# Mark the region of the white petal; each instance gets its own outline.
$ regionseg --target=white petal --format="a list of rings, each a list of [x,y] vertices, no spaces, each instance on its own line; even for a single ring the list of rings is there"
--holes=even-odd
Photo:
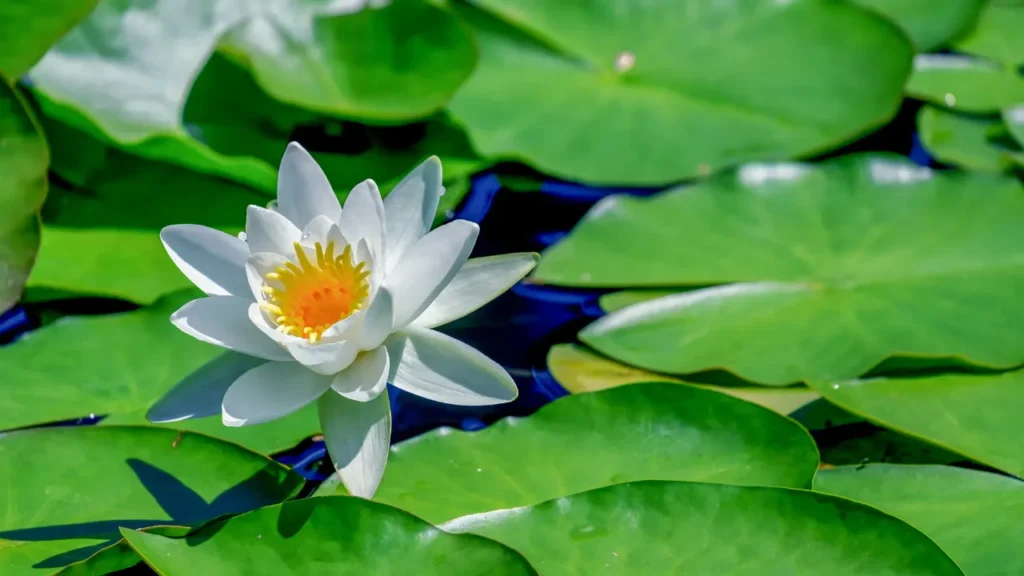
[[[361,353],[350,366],[335,376],[331,386],[334,391],[348,399],[360,402],[367,402],[377,397],[386,387],[390,369],[390,362],[386,347],[380,346],[375,349]]]
[[[391,292],[394,299],[394,326],[400,329],[419,316],[451,281],[469,257],[479,232],[479,227],[474,223],[462,220],[456,220],[438,228],[429,233],[406,251],[401,260],[385,280],[384,284]]]
[[[364,350],[374,349],[382,343],[392,331],[394,323],[393,297],[388,289],[380,288],[365,315],[362,327],[358,340],[359,347]]]
[[[169,226],[162,229],[160,234],[161,240],[171,259],[190,281],[209,295],[228,295],[245,296],[248,292],[245,280],[244,268],[249,249],[246,243],[237,237],[203,226],[187,224]]]
[[[442,167],[440,161],[436,156],[432,156],[415,169],[398,184],[383,201],[386,227],[386,252],[388,256],[389,270],[394,268],[402,254],[429,231],[434,218],[440,198],[444,191],[442,185]]]
[[[491,405],[509,402],[517,397],[518,391],[512,378],[502,367],[482,353],[462,342],[436,331],[419,328],[411,328],[391,336],[387,342],[393,373],[391,383],[398,388],[434,401],[467,406]]]
[[[270,360],[290,360],[288,353],[249,321],[248,312],[250,305],[254,305],[249,299],[230,296],[209,296],[189,302],[172,314],[171,322],[182,331],[200,340],[237,352]]]
[[[365,238],[379,265],[384,263],[384,212],[383,203],[378,188],[372,180],[365,180],[354,187],[347,198],[339,222],[341,231],[350,243],[355,243]]]
[[[293,142],[288,145],[281,162],[278,180],[278,201],[277,210],[294,223],[301,230],[318,215],[325,215],[333,221],[337,221],[341,211],[340,204],[327,178],[318,164],[301,145]]]
[[[296,411],[320,397],[326,391],[330,389],[331,377],[317,374],[294,362],[270,362],[246,372],[227,389],[222,406],[222,418],[225,425],[234,427],[261,423],[277,419]]]
[[[192,418],[199,418],[220,414],[223,398],[229,386],[246,372],[267,362],[262,359],[234,352],[228,351],[208,362],[181,380],[166,394],[149,408],[146,414],[147,420],[154,423],[175,422]]]
[[[539,259],[539,255],[535,253],[516,253],[468,260],[446,288],[437,297],[422,314],[413,321],[412,325],[425,328],[431,328],[442,325],[462,317],[476,310],[505,292],[532,270]]]
[[[332,220],[326,215],[317,215],[302,231],[302,238],[311,243],[319,242],[325,245],[328,233],[332,227],[336,227],[336,222]]]
[[[277,253],[290,257],[294,256],[294,243],[300,240],[302,233],[289,219],[277,212],[256,206],[249,206],[246,215],[246,241],[252,253]]]
[[[336,342],[321,342],[311,343],[304,339],[296,339],[292,342],[286,343],[285,347],[295,360],[316,373],[326,375],[333,375],[343,370],[353,362],[359,350],[354,342],[345,340]]]
[[[265,300],[265,295],[262,290],[263,286],[268,283],[265,277],[267,273],[272,272],[288,263],[289,259],[282,255],[270,252],[264,252],[250,255],[246,260],[245,271],[250,291],[256,302],[261,302]],[[274,286],[279,288],[284,286],[278,283]]]
[[[350,494],[365,498],[371,498],[379,485],[387,462],[391,431],[391,415],[388,395],[386,390],[373,400],[366,402],[358,402],[344,398],[333,391],[323,395],[318,402],[319,418],[328,452],[343,483]]]

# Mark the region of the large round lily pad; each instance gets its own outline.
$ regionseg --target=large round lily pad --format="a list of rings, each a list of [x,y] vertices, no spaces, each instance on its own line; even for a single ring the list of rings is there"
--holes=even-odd
[[[55,543],[50,557],[35,561],[60,565],[82,559],[103,546],[101,542],[120,539],[118,527],[138,528],[162,524],[197,525],[224,514],[235,514],[279,502],[295,495],[304,482],[301,477],[269,459],[228,443],[194,433],[146,427],[74,427],[37,429],[10,433],[0,437],[0,477],[5,488],[4,514],[0,518],[0,539],[33,543],[69,540],[61,552]],[[85,538],[100,542],[99,546],[83,547]]]
[[[928,535],[960,565],[967,576],[1006,575],[1024,573],[1024,558],[1020,553],[1020,545],[1024,538],[1024,525],[1019,521],[1024,513],[1024,482],[1001,475],[944,466],[869,465],[857,467],[845,467],[821,471],[815,478],[815,490],[841,496],[865,503],[904,520]]]
[[[3,208],[0,212],[0,314],[18,301],[36,255],[40,240],[39,210],[45,199],[47,188],[48,152],[46,144],[35,121],[14,88],[0,75],[0,175],[0,204]],[[0,23],[3,19],[4,8],[0,7]]]
[[[169,321],[170,313],[197,295],[194,290],[169,296],[151,307],[137,311],[96,317],[68,317],[28,334],[15,343],[0,348],[0,393],[0,430],[95,415],[136,412],[146,409],[177,382],[215,356],[219,350],[181,333]]]
[[[808,155],[839,146],[883,123],[895,113],[914,50],[893,23],[849,3],[824,0],[748,0],[737,2],[659,0],[625,5],[613,0],[569,3],[554,11],[547,0],[475,0],[474,5],[488,12],[463,10],[476,29],[482,55],[477,69],[451,102],[450,111],[464,124],[476,148],[486,156],[521,160],[547,174],[599,184],[666,184],[747,161]]]
[[[608,487],[562,498],[535,506],[464,517],[444,525],[445,530],[483,535],[517,549],[545,576],[592,574],[632,576],[642,574],[716,574],[736,576],[956,576],[963,573],[932,541],[906,524],[869,507],[851,501],[805,491],[678,482],[642,482]]]
[[[836,382],[814,382],[811,386],[829,401],[886,427],[927,441],[976,461],[1019,476],[1024,475],[1024,444],[1018,440],[1024,433],[1024,423],[1019,416],[1024,410],[1024,370],[992,375],[976,375],[954,374],[915,378],[876,378]]]
[[[192,576],[196,574],[216,574],[225,576],[330,574],[341,576],[372,574],[376,576],[404,576],[410,574],[433,576],[465,575],[470,576],[532,576],[536,574],[527,562],[513,550],[495,542],[474,536],[448,534],[403,511],[360,499],[340,496],[302,500],[269,507],[213,524],[187,537],[176,539],[126,530],[124,536],[151,567],[163,576]]]
[[[919,51],[924,52],[931,51],[942,47],[971,29],[987,0],[853,0],[858,4],[875,10],[899,24],[910,37]]]
[[[856,377],[890,356],[958,356],[977,364],[1010,368],[1024,361],[1024,305],[1016,290],[1024,281],[1024,197],[1019,182],[996,175],[934,172],[891,156],[857,155],[817,165],[782,164],[750,165],[702,184],[670,191],[648,199],[612,197],[595,206],[570,235],[545,253],[534,275],[544,283],[591,287],[699,286],[733,283],[643,302],[620,310],[592,324],[579,334],[583,342],[616,359],[653,371],[682,374],[722,367],[749,380],[775,385],[810,379],[829,380]],[[957,234],[935,232],[956,229]]]
[[[277,99],[294,105],[335,115],[391,123],[425,117],[441,109],[475,67],[477,55],[472,33],[453,13],[424,0],[396,0],[378,8],[374,5],[350,14],[317,16],[299,26],[278,23],[281,17],[271,12],[245,21],[230,33],[226,42],[228,50],[243,52],[262,88]],[[293,10],[302,8],[309,2],[294,2]]]
[[[818,464],[817,453],[807,432],[794,422],[755,405],[725,395],[681,384],[650,382],[561,398],[526,419],[506,419],[478,432],[468,433],[442,429],[394,446],[376,500],[404,509],[435,523],[469,514],[537,503],[610,484],[648,479],[709,481],[734,484],[806,487]]]

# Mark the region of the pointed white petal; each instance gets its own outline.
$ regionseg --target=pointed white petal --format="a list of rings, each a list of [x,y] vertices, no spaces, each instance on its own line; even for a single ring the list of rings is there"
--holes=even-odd
[[[362,239],[366,240],[377,261],[381,264],[384,260],[384,207],[378,188],[372,180],[365,180],[354,187],[347,198],[339,223],[341,231],[350,243],[356,243]]]
[[[381,287],[365,315],[361,331],[358,338],[359,347],[364,350],[369,350],[380,346],[393,329],[394,319],[393,298],[389,290]]]
[[[249,206],[246,215],[246,241],[252,253],[277,253],[290,257],[294,256],[294,242],[299,241],[301,237],[301,232],[292,222],[281,214],[277,212],[256,206]]]
[[[294,362],[269,362],[246,372],[229,387],[224,397],[222,405],[222,420],[225,425],[234,427],[261,423],[277,419],[287,415],[318,399],[326,391],[330,389],[331,377],[317,374]]]
[[[435,155],[425,161],[402,180],[383,201],[386,227],[386,252],[388,256],[389,270],[394,268],[403,253],[429,231],[434,218],[440,198],[444,191],[442,185],[442,167],[440,161]]]
[[[188,302],[171,315],[171,322],[182,331],[200,340],[237,352],[270,360],[290,360],[288,353],[249,321],[248,310],[253,303],[248,299],[231,296],[209,296]]]
[[[377,397],[386,387],[390,366],[389,357],[386,347],[380,346],[372,350],[362,352],[350,366],[335,376],[331,386],[334,391],[351,400],[362,402],[367,402]]]
[[[310,244],[318,242],[326,246],[327,236],[331,228],[337,225],[335,222],[325,215],[317,215],[302,231],[301,236],[305,242]]]
[[[371,498],[379,485],[387,462],[391,431],[391,415],[388,395],[385,389],[379,396],[367,402],[358,402],[347,399],[332,391],[323,395],[318,402],[319,419],[328,451],[341,480],[350,494],[364,498]]]
[[[277,210],[301,229],[318,215],[324,215],[334,221],[338,220],[341,210],[340,204],[327,178],[317,163],[301,145],[293,142],[288,145],[281,162],[278,180],[278,201]]]
[[[321,342],[311,343],[304,339],[296,338],[292,342],[286,343],[285,347],[295,360],[316,373],[326,375],[333,375],[343,370],[351,364],[359,351],[357,346],[354,342],[346,340],[335,342]]]
[[[393,375],[391,381],[395,387],[431,400],[457,405],[472,406],[500,404],[514,400],[519,392],[511,377],[502,367],[482,353],[462,342],[436,331],[411,327],[404,331],[393,335],[387,341]]]
[[[244,268],[249,249],[246,243],[239,238],[204,226],[184,224],[168,226],[162,229],[160,234],[161,240],[171,259],[190,281],[209,295],[225,295],[246,296],[248,292],[245,280]]]
[[[229,386],[242,375],[251,369],[266,363],[264,359],[228,351],[208,362],[181,380],[166,394],[149,408],[146,414],[147,420],[154,423],[176,422],[192,418],[199,418],[220,414],[223,398]]]
[[[400,329],[419,316],[451,281],[469,257],[479,232],[479,227],[474,223],[462,220],[456,220],[438,228],[427,234],[406,251],[401,260],[386,278],[384,284],[391,292],[394,299],[394,326]]]
[[[462,317],[476,310],[505,292],[532,270],[539,259],[539,255],[535,253],[517,253],[490,257],[470,259],[455,276],[451,282],[411,325],[426,328],[431,328],[442,325]]]

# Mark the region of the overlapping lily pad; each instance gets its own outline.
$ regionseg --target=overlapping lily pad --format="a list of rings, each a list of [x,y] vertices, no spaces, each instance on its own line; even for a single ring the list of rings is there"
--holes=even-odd
[[[820,471],[814,482],[815,490],[845,497],[868,504],[908,522],[930,537],[960,565],[967,576],[1024,573],[1024,560],[1020,553],[1020,543],[1024,538],[1024,529],[1019,520],[1024,514],[1024,483],[1015,479],[990,473],[942,466],[869,465],[865,467],[846,467]]]
[[[477,0],[473,4],[489,13],[461,9],[474,25],[481,48],[480,65],[452,101],[450,110],[464,124],[476,148],[486,156],[520,160],[550,175],[597,184],[666,184],[747,161],[806,155],[835,147],[885,122],[896,110],[913,51],[905,36],[888,21],[851,4],[817,0],[722,2],[658,0],[625,8],[611,0],[574,4],[554,11],[546,0]]]
[[[34,260],[40,239],[40,226],[38,213],[45,199],[47,187],[46,182],[49,158],[46,144],[33,117],[14,88],[0,75],[0,175],[0,239],[0,313],[18,301]],[[0,21],[4,20],[4,8],[0,7]]]
[[[941,162],[975,170],[1004,171],[1016,165],[1024,166],[1024,152],[1012,140],[1007,130],[998,118],[986,116],[975,116],[953,113],[931,106],[924,106],[918,116],[918,127],[921,140],[930,153]]]
[[[0,5],[0,75],[15,80],[30,69],[44,54],[48,48],[85,17],[97,4],[99,0],[37,0],[30,2],[5,2]]]
[[[1020,32],[1024,27],[1024,6],[1016,0],[989,0],[981,14],[974,29],[955,45],[957,49],[1011,65],[1024,64],[1024,39]]]
[[[318,16],[304,20],[271,12],[246,21],[230,33],[227,41],[228,51],[242,51],[263,89],[281,101],[335,115],[392,123],[425,117],[441,109],[474,68],[477,56],[471,31],[452,13],[424,0],[397,0],[378,8],[372,6],[353,13],[334,16]],[[292,2],[291,10],[302,11],[309,2]],[[321,2],[326,10],[331,11],[330,3]]]
[[[40,563],[52,569],[87,557],[108,542],[119,539],[118,527],[138,528],[159,524],[197,525],[221,515],[241,512],[282,501],[296,494],[303,482],[302,478],[265,457],[224,442],[193,433],[143,427],[84,427],[76,428],[49,428],[9,433],[0,438],[0,471],[6,490],[5,514],[0,519],[0,538],[28,543],[36,548],[34,556],[6,558],[20,572]],[[63,541],[44,551],[40,542]]]
[[[995,175],[933,172],[892,156],[856,155],[817,165],[782,164],[752,165],[692,187],[669,191],[649,199],[613,197],[597,205],[567,238],[545,253],[535,274],[539,282],[591,287],[681,287],[733,283],[648,301],[617,311],[581,331],[580,338],[598,351],[635,366],[658,372],[684,374],[722,367],[748,380],[777,385],[812,379],[824,381],[856,377],[891,355],[958,357],[977,364],[1008,367],[1024,362],[1024,335],[1014,327],[1024,324],[1024,308],[1015,288],[1024,282],[1024,196],[1017,181]],[[957,234],[936,233],[956,227]]]
[[[381,9],[369,9],[347,16],[366,2],[257,2],[247,6],[224,1],[106,2],[56,46],[30,74],[34,89],[45,113],[111,144],[148,158],[175,163],[272,193],[277,163],[292,127],[314,121],[318,114],[271,100],[264,90],[289,102],[345,113],[346,117],[376,116],[385,108],[393,121],[421,118],[440,108],[472,67],[476,53],[465,29],[451,14],[418,0],[409,0]],[[229,29],[235,31],[227,49],[238,62],[255,67],[256,80],[218,55],[206,61]],[[372,41],[353,41],[351,32],[357,29],[373,36]],[[420,81],[429,67],[434,91],[426,90]],[[443,59],[447,73],[437,74],[434,67]],[[239,105],[237,95],[245,93],[247,102]],[[419,26],[410,34],[409,23]]]
[[[562,398],[524,419],[506,419],[474,434],[445,429],[429,433],[393,447],[387,470],[375,499],[409,511],[434,523],[473,513],[527,505],[615,483],[652,479],[710,481],[721,483],[805,487],[817,466],[817,453],[807,433],[795,423],[758,406],[710,391],[680,384],[650,382]],[[321,488],[320,494],[343,488],[335,484]]]
[[[934,104],[969,113],[994,113],[1006,107],[1024,102],[1024,78],[1013,65],[957,54],[930,54],[918,56],[915,60],[914,71],[906,85],[908,95]]]
[[[953,374],[916,378],[877,378],[828,383],[816,382],[811,385],[826,399],[849,411],[863,416],[886,427],[927,441],[976,461],[1019,476],[1024,475],[1024,445],[1018,440],[1024,432],[1024,425],[1019,416],[1024,407],[1024,396],[1020,392],[1024,383],[1024,370],[992,375],[975,375]]]
[[[197,295],[191,291],[170,296],[150,307],[139,311],[96,317],[68,317],[25,336],[16,343],[0,348],[0,394],[5,399],[0,405],[0,430],[30,425],[112,413],[130,413],[146,409],[175,383],[215,356],[219,350],[179,332],[169,321],[170,313]]]
[[[919,51],[926,52],[941,48],[971,29],[982,8],[986,4],[985,0],[855,0],[858,4],[877,11],[900,25],[913,41]]]
[[[816,493],[775,488],[746,487],[680,482],[642,482],[618,485],[561,498],[535,506],[464,517],[444,525],[446,531],[477,533],[517,549],[545,576],[588,574],[626,575],[649,574],[728,574],[734,576],[810,576],[820,574],[843,576],[958,576],[963,573],[932,541],[903,522],[861,504]]]
[[[537,574],[517,552],[496,542],[470,535],[451,535],[403,511],[356,498],[331,497],[302,500],[269,507],[213,524],[185,538],[174,539],[141,532],[125,531],[125,537],[151,567],[164,576],[191,576],[195,574],[246,575],[315,574],[328,572],[342,576],[373,574],[382,576],[475,574],[501,576],[532,576]]]
[[[683,383],[696,386],[701,385],[639,369],[616,362],[575,344],[558,344],[550,349],[547,358],[548,369],[559,384],[573,393],[592,392],[630,384],[660,381]],[[705,386],[707,388],[763,406],[784,415],[789,414],[819,398],[818,394],[803,387],[785,388],[773,388],[726,386]]]

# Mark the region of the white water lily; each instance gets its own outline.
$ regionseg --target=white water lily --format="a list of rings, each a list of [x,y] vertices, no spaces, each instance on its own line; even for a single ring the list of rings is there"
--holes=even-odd
[[[251,361],[226,391],[222,404],[222,421],[229,426],[256,424],[284,416],[316,401],[327,448],[347,489],[354,495],[371,498],[381,480],[390,444],[391,419],[386,383],[432,400],[459,405],[488,405],[513,401],[519,392],[505,369],[474,348],[432,329],[472,312],[510,288],[535,266],[537,254],[523,253],[468,260],[480,229],[473,223],[459,219],[429,231],[443,189],[439,159],[430,158],[412,172],[383,200],[372,179],[354,187],[342,208],[321,168],[301,146],[291,143],[280,166],[277,209],[249,206],[244,239],[201,226],[184,224],[164,228],[160,236],[170,256],[185,275],[209,296],[188,303],[172,315],[172,322],[190,336],[267,362],[252,367]]]

